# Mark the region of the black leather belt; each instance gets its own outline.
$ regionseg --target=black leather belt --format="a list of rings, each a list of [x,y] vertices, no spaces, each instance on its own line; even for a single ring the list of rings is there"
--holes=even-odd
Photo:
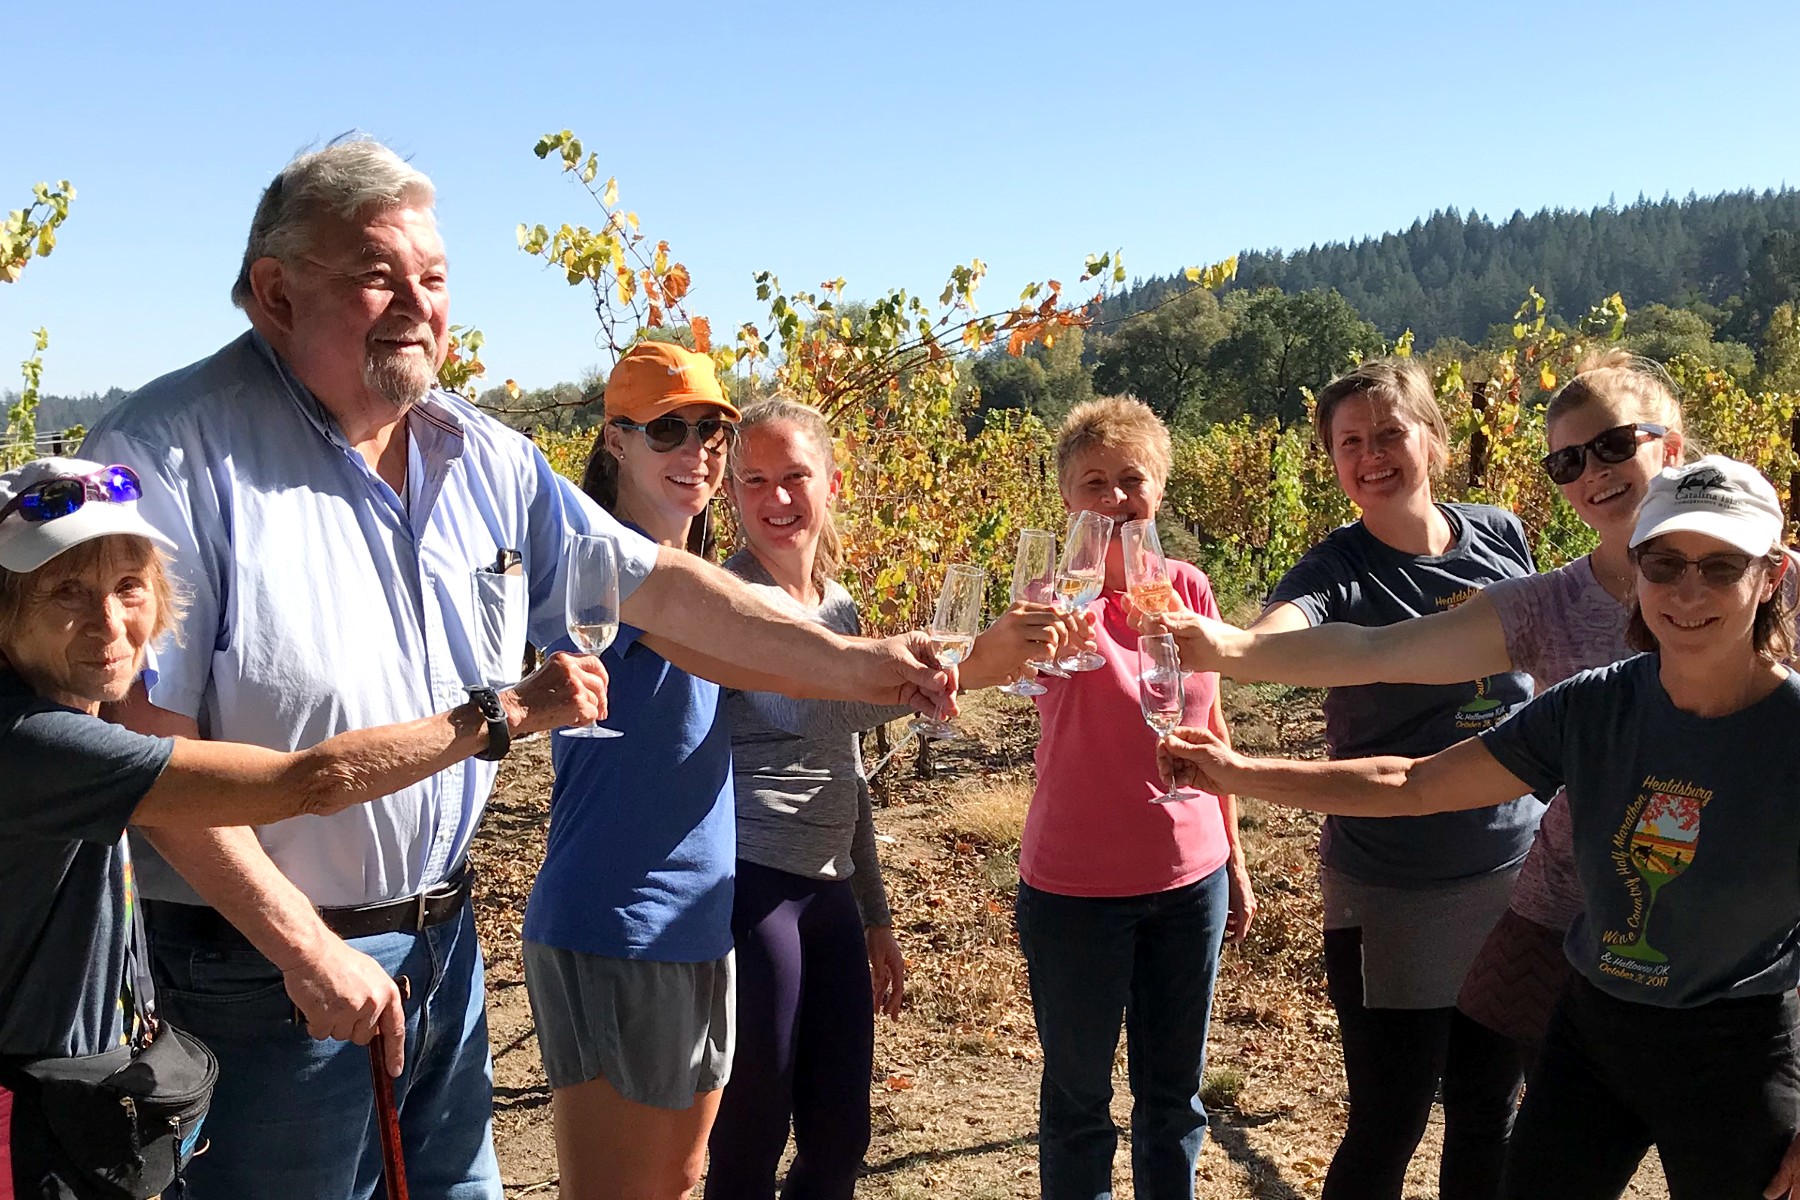
[[[338,936],[348,939],[402,931],[417,932],[446,922],[458,916],[471,895],[475,872],[466,864],[455,876],[417,895],[361,906],[319,908],[320,919]],[[217,910],[207,907],[145,899],[145,913],[152,926],[200,940],[248,942]]]

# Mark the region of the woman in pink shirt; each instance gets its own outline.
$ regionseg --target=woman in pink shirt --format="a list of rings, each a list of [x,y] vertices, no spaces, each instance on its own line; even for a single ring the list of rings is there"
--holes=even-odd
[[[1134,1103],[1131,1141],[1135,1190],[1139,1200],[1191,1199],[1195,1168],[1208,1120],[1199,1093],[1220,942],[1244,937],[1256,906],[1238,839],[1236,798],[1193,791],[1169,804],[1151,802],[1163,792],[1155,767],[1156,734],[1143,722],[1138,699],[1137,633],[1128,624],[1121,550],[1116,538],[1107,550],[1105,589],[1089,609],[1104,667],[1054,682],[1037,701],[1043,727],[1036,755],[1037,784],[1023,833],[1016,917],[1044,1062],[1040,1093],[1040,1188],[1046,1200],[1091,1200],[1109,1195],[1117,1132],[1110,1115],[1112,1065],[1123,1017]],[[1080,404],[1065,419],[1057,443],[1058,484],[1068,509],[1097,511],[1117,523],[1157,516],[1172,457],[1169,433],[1150,409],[1132,399],[1110,398]],[[1226,734],[1215,673],[1188,675],[1185,719]],[[1174,589],[1190,610],[1217,616],[1208,578],[1190,563],[1170,561]]]

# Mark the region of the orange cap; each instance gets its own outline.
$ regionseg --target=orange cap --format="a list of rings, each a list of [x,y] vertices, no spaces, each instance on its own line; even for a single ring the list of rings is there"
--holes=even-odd
[[[727,400],[710,357],[668,342],[643,341],[631,347],[619,360],[608,378],[604,394],[605,419],[623,418],[636,423],[643,423],[689,404],[704,404],[716,407],[730,420],[740,420],[740,412]]]

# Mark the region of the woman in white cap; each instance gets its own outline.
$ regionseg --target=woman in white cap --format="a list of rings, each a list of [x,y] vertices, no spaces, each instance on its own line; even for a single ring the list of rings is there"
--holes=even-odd
[[[1567,790],[1582,908],[1564,945],[1574,976],[1559,1001],[1508,1152],[1502,1192],[1508,1197],[1617,1197],[1651,1144],[1657,1147],[1673,1196],[1727,1200],[1790,1195],[1800,1184],[1800,1000],[1800,741],[1800,679],[1784,665],[1794,645],[1793,615],[1784,598],[1783,512],[1773,488],[1751,466],[1710,456],[1652,480],[1630,541],[1637,582],[1628,640],[1642,655],[1576,675],[1540,696],[1505,723],[1430,757],[1306,762],[1243,758],[1202,730],[1177,730],[1162,749],[1170,773],[1320,812],[1409,815],[1478,807],[1527,787],[1539,794]]]
[[[308,750],[286,753],[249,745],[138,735],[99,718],[101,704],[123,700],[143,671],[148,647],[177,626],[182,605],[165,570],[166,539],[139,516],[139,478],[127,467],[50,457],[0,474],[0,780],[0,872],[7,898],[0,910],[0,1143],[0,1162],[10,1155],[16,1194],[36,1198],[91,1194],[78,1181],[107,1165],[104,1146],[91,1141],[96,1124],[70,1108],[66,1083],[46,1102],[45,1073],[103,1077],[139,1057],[157,1029],[140,938],[134,936],[134,903],[125,828],[265,824],[300,815],[326,814],[397,791],[488,747],[489,720],[505,721],[519,735],[603,712],[605,675],[589,659],[561,656],[512,690],[478,694],[466,705],[422,720],[339,735]],[[161,1162],[167,1187],[192,1147],[205,1097],[174,1129],[144,1108],[131,1139],[138,1173]],[[188,1038],[160,1037],[163,1051],[184,1046],[197,1079],[207,1077],[211,1057]],[[314,1033],[366,1043],[382,1030],[363,1022]],[[122,1107],[116,1094],[105,1104],[115,1118]]]

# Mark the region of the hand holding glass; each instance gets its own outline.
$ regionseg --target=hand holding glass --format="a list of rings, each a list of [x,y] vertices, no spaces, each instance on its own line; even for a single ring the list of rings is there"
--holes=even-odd
[[[1128,521],[1121,528],[1122,553],[1127,591],[1134,607],[1147,614],[1162,614],[1175,606],[1175,597],[1167,561],[1161,545],[1157,525],[1154,519]]]
[[[1056,564],[1054,535],[1048,531],[1025,529],[1020,531],[1011,584],[1011,599],[1014,604],[1022,602],[1054,605],[1056,593]],[[1049,689],[1028,675],[1004,686],[1000,690],[1016,696],[1029,697],[1043,694]],[[1067,677],[1053,662],[1032,660],[1026,664],[1040,672],[1063,677]]]
[[[1167,737],[1181,722],[1185,707],[1185,692],[1178,650],[1172,634],[1141,636],[1138,643],[1138,675],[1141,711],[1147,724],[1161,737]],[[1154,803],[1168,803],[1182,798],[1178,790],[1171,786],[1166,792],[1153,798]]]
[[[980,630],[984,597],[987,581],[985,571],[966,564],[948,566],[933,617],[928,627],[932,649],[939,665],[949,667],[961,663],[968,655]],[[957,736],[956,730],[949,722],[921,717],[911,722],[910,729],[921,737],[944,739]]]
[[[565,602],[566,622],[570,638],[583,652],[597,656],[614,641],[619,625],[619,572],[616,546],[609,537],[594,535],[578,535],[572,539],[567,557]],[[565,727],[558,732],[567,737],[607,738],[622,737],[623,733],[596,724]]]
[[[1100,595],[1104,583],[1107,551],[1113,527],[1112,519],[1096,512],[1082,511],[1071,514],[1057,577],[1057,604],[1060,611],[1067,613],[1079,612]],[[1058,660],[1058,666],[1066,671],[1092,671],[1105,665],[1105,659],[1093,652],[1085,650]]]

